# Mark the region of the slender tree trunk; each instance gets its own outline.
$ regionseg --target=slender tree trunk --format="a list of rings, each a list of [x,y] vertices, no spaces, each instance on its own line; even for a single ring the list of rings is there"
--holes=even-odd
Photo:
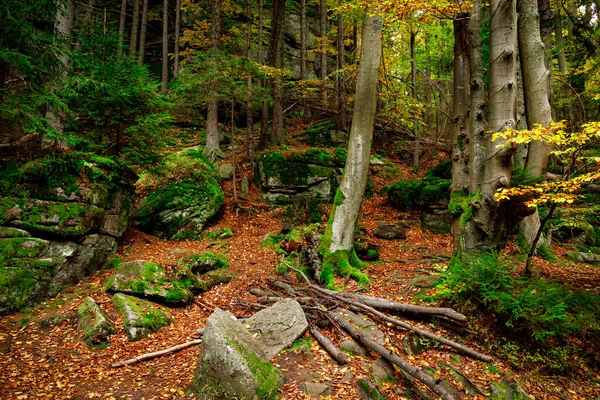
[[[344,71],[345,65],[344,24],[341,14],[338,18],[337,52],[337,74],[336,79],[338,91],[337,95],[338,103],[338,120],[339,128],[345,130],[347,126],[347,95]]]
[[[470,82],[470,95],[471,109],[469,115],[469,152],[470,156],[469,169],[469,190],[470,194],[475,194],[480,188],[483,181],[483,175],[485,164],[484,145],[485,147],[485,95],[484,70],[481,58],[481,40],[480,33],[482,21],[482,0],[474,0],[468,27],[468,46],[469,64],[471,81]]]
[[[253,78],[251,74],[248,74],[247,83],[248,88],[247,103],[247,123],[246,146],[246,159],[252,163],[254,160],[254,145],[253,122],[253,110],[252,87]],[[252,23],[253,19],[252,8],[252,0],[248,0],[247,5],[247,17],[248,21],[247,30],[247,56],[248,60],[252,60]]]
[[[83,23],[85,27],[86,27],[90,26],[92,21],[94,10],[95,0],[88,0],[88,3],[84,17]]]
[[[140,66],[144,64],[145,51],[146,39],[147,19],[148,11],[148,0],[143,0],[143,7],[141,24],[140,33],[139,47],[138,58],[138,63]]]
[[[558,8],[554,11],[555,37],[556,45],[558,49],[557,57],[558,61],[559,71],[564,78],[567,72],[567,67],[566,58],[564,50],[564,40],[562,26],[562,20],[560,11],[560,7],[556,7]]]
[[[262,149],[266,148],[268,137],[269,106],[269,102],[265,100],[262,107],[261,114],[261,127],[258,148]],[[264,19],[263,0],[259,0],[259,31],[258,46],[257,53],[258,63],[262,65],[264,64],[264,54],[263,50],[264,34]],[[266,81],[264,84],[266,85]]]
[[[123,50],[124,36],[126,21],[127,4],[127,0],[122,0],[120,12],[119,27],[118,33],[119,35],[118,50],[118,54],[122,56]]]
[[[169,40],[168,29],[168,0],[163,0],[163,21],[162,44],[162,82],[161,93],[167,93],[168,89],[169,75],[168,44]]]
[[[206,144],[204,152],[207,157],[211,162],[215,162],[218,158],[223,158],[223,154],[220,149],[219,144],[218,117],[218,101],[215,99],[211,99],[208,103],[207,119],[206,126]],[[220,48],[221,34],[221,0],[213,0],[212,5],[212,46],[213,50],[218,51]],[[213,68],[217,68],[215,63]]]
[[[425,74],[427,81],[424,87],[424,102],[426,107],[424,110],[424,122],[430,132],[431,130],[431,115],[430,111],[431,107],[431,95],[432,91],[431,76],[431,66],[430,45],[429,36],[426,36],[425,41],[425,46],[426,60],[427,62],[425,70]]]
[[[300,69],[300,80],[306,80],[307,78],[307,28],[306,5],[306,0],[301,0],[301,22],[300,53],[301,58]]]
[[[282,68],[282,62],[283,33],[285,4],[285,0],[274,0],[273,4],[272,25],[272,35],[270,39],[268,59],[271,66],[277,68]],[[271,80],[271,93],[273,100],[273,110],[272,137],[277,145],[283,144],[283,95],[279,77],[276,77]]]
[[[176,0],[175,21],[175,27],[174,50],[174,55],[173,76],[177,76],[179,72],[179,45],[181,25],[181,0]]]
[[[416,56],[416,31],[411,30],[410,39],[411,65],[411,74],[412,96],[415,101],[417,101],[417,79]],[[413,158],[413,171],[417,172],[419,168],[420,148],[420,143],[418,127],[418,117],[415,116],[413,124],[414,149]]]
[[[469,176],[469,132],[468,105],[470,93],[469,92],[469,62],[467,42],[468,30],[468,18],[464,15],[459,15],[453,20],[454,32],[454,59],[453,82],[453,120],[454,124],[453,129],[452,152],[452,190],[457,191],[468,192],[470,183]],[[459,248],[458,236],[460,215],[454,219],[452,226],[453,237],[455,238],[455,249]]]
[[[320,12],[320,35],[322,39],[322,46],[320,56],[320,78],[322,82],[322,90],[321,94],[323,106],[327,106],[327,87],[326,83],[327,75],[327,56],[325,50],[326,45],[325,40],[327,36],[327,9],[326,0],[320,0],[320,4],[319,8]]]
[[[138,27],[139,23],[140,0],[134,0],[134,4],[132,24],[131,30],[130,45],[130,55],[134,55],[137,48]]]
[[[341,184],[338,190],[325,235],[330,237],[330,243],[325,243],[330,253],[341,251],[350,252],[353,248],[353,236],[361,205],[367,179],[377,101],[378,79],[381,51],[381,38],[382,20],[380,16],[367,13],[363,30],[361,54],[356,90],[355,105],[350,134],[347,159]]]

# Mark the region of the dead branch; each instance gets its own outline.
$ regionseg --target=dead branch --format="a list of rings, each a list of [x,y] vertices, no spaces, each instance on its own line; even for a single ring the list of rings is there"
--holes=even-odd
[[[188,342],[159,351],[151,353],[147,353],[140,356],[135,357],[131,359],[114,363],[109,366],[112,368],[116,368],[141,362],[153,359],[168,354],[179,351],[192,346],[202,343],[202,339],[196,339]]]
[[[423,383],[444,400],[455,400],[455,398],[447,389],[442,386],[430,375],[423,370],[412,365],[407,362],[395,353],[360,333],[350,322],[338,314],[329,312],[329,316],[335,321],[356,340],[371,350],[377,353],[392,363],[396,365],[411,376]]]
[[[332,343],[330,339],[323,335],[315,326],[310,326],[310,333],[317,341],[338,363],[343,365],[347,363],[347,356]]]

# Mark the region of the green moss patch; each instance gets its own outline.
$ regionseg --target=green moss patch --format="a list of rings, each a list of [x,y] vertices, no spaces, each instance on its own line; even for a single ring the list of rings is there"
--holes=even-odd
[[[53,261],[49,259],[13,259],[9,260],[5,259],[0,256],[0,313],[4,313],[14,311],[33,304],[41,299],[50,289],[52,279],[55,275],[55,271]],[[0,244],[0,249],[4,249]]]
[[[78,311],[79,315],[78,322],[79,329],[83,332],[83,339],[88,346],[97,346],[107,341],[109,335],[114,332],[114,327],[107,317],[99,308],[93,299],[88,297],[81,305]]]
[[[149,333],[154,332],[170,323],[170,316],[168,311],[157,308],[150,302],[120,293],[118,293],[113,296],[112,300],[116,308],[123,316],[125,329],[130,340],[138,340],[148,335]]]
[[[268,361],[263,361],[255,354],[247,350],[242,346],[237,343],[230,341],[229,345],[235,348],[242,356],[246,362],[249,369],[257,380],[256,395],[258,399],[272,400],[278,398],[278,394],[277,389],[283,385],[283,375],[280,370],[275,367]]]

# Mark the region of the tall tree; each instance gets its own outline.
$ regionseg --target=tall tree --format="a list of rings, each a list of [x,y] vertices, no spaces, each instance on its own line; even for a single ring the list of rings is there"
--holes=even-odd
[[[346,129],[347,123],[347,98],[346,83],[344,73],[345,64],[344,23],[342,16],[338,16],[337,54],[337,72],[336,77],[337,95],[338,117],[338,124],[341,129]]]
[[[168,19],[168,0],[163,0],[163,21],[162,44],[162,78],[161,93],[166,93],[168,90],[169,73],[168,66],[169,66],[168,59],[168,44],[169,40]]]
[[[137,47],[138,28],[139,22],[140,0],[134,0],[134,5],[131,30],[130,45],[130,53],[131,55],[135,54]]]
[[[269,42],[268,59],[269,66],[280,69],[282,67],[283,33],[285,9],[285,0],[274,0],[272,14],[272,34]],[[283,143],[283,90],[280,82],[280,78],[276,76],[271,79],[271,95],[273,99],[272,137],[275,143],[279,145]]]
[[[417,95],[417,76],[416,53],[416,31],[413,27],[410,34],[410,43],[411,65],[411,82],[412,96],[415,102],[418,100]],[[414,150],[413,157],[413,171],[418,171],[419,167],[420,149],[420,141],[418,127],[418,117],[415,115],[413,123]]]
[[[533,129],[535,125],[539,124],[545,127],[549,126],[552,121],[552,110],[549,93],[551,74],[546,65],[546,56],[540,32],[540,16],[538,12],[538,5],[536,0],[518,0],[519,19],[518,24],[518,37],[520,53],[521,68],[523,76],[525,107],[527,116],[528,128]],[[529,142],[525,170],[534,177],[545,177],[548,168],[550,145],[541,141]],[[540,226],[540,215],[536,212],[521,221],[520,228],[530,246],[535,246],[534,239],[538,237],[537,232]]]
[[[173,76],[177,76],[179,72],[179,45],[181,25],[181,0],[176,0],[175,19],[175,28],[174,49],[174,53]]]
[[[223,158],[223,154],[220,149],[219,144],[218,119],[218,100],[215,98],[211,98],[208,103],[206,130],[206,144],[204,152],[207,157],[213,162],[220,158]],[[214,52],[214,57],[217,57],[216,53],[219,51],[221,38],[221,12],[221,0],[212,0],[212,48]],[[215,60],[214,68],[217,68]]]
[[[301,0],[301,23],[300,46],[300,54],[301,58],[300,67],[300,80],[306,80],[307,78],[307,29],[306,0]]]
[[[326,0],[320,0],[319,13],[320,11],[320,34],[322,42],[321,43],[322,46],[320,54],[320,78],[322,82],[322,91],[321,95],[323,104],[326,105],[327,103],[327,87],[326,83],[327,75],[327,57],[326,48],[327,26],[327,5]]]
[[[266,146],[268,138],[269,105],[268,101],[264,99],[261,112],[261,126],[260,133],[258,149],[264,149]],[[265,63],[264,56],[263,46],[264,38],[264,13],[263,0],[259,0],[259,15],[258,38],[258,44],[257,55],[258,63],[262,65]],[[266,85],[266,81],[261,83]]]
[[[252,74],[248,74],[247,82],[248,90],[248,94],[246,106],[247,110],[247,124],[246,147],[246,157],[248,161],[254,161],[254,144],[253,121],[253,110],[252,87],[253,83]],[[252,25],[253,19],[252,0],[247,0],[247,55],[248,60],[252,60]]]
[[[126,20],[127,4],[127,0],[122,0],[120,11],[119,28],[118,33],[119,37],[118,48],[118,54],[121,55],[123,51],[124,34],[125,30]]]
[[[360,263],[354,252],[354,233],[359,214],[367,179],[374,123],[377,106],[378,78],[381,53],[381,42],[382,20],[380,16],[370,11],[366,15],[363,29],[361,55],[356,88],[355,105],[348,147],[347,159],[341,183],[337,191],[325,233],[321,240],[319,250],[323,258],[323,268],[321,277],[325,284],[331,285],[334,271],[345,275],[349,274],[358,281],[368,279],[355,268]]]
[[[139,44],[138,61],[139,65],[143,65],[144,61],[145,54],[146,36],[147,25],[148,11],[148,0],[143,0],[141,27],[140,30],[140,37]]]

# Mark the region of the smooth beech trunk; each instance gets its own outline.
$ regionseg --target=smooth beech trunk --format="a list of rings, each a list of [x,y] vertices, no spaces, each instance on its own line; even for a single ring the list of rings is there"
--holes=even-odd
[[[471,107],[469,115],[469,152],[470,156],[469,169],[469,190],[470,194],[475,194],[479,189],[483,181],[483,175],[485,164],[485,156],[484,152],[485,140],[485,88],[484,77],[485,73],[481,58],[481,48],[482,46],[480,34],[482,21],[482,0],[474,0],[468,27],[468,38],[467,36],[470,76],[470,95]]]
[[[377,86],[381,53],[381,40],[382,18],[378,15],[368,11],[363,28],[361,54],[356,89],[355,105],[348,147],[347,159],[341,183],[337,191],[327,228],[320,245],[320,252],[324,257],[323,267],[324,273],[328,264],[341,271],[344,263],[353,267],[357,259],[353,253],[353,239],[367,179],[377,101]],[[352,273],[352,277],[356,278],[356,274]]]
[[[322,48],[320,54],[320,78],[322,82],[322,90],[321,94],[323,105],[327,105],[327,87],[326,83],[327,75],[327,55],[325,51],[325,40],[327,36],[327,5],[326,0],[320,0],[320,4],[319,8],[320,14],[320,35],[323,42],[321,44]]]

